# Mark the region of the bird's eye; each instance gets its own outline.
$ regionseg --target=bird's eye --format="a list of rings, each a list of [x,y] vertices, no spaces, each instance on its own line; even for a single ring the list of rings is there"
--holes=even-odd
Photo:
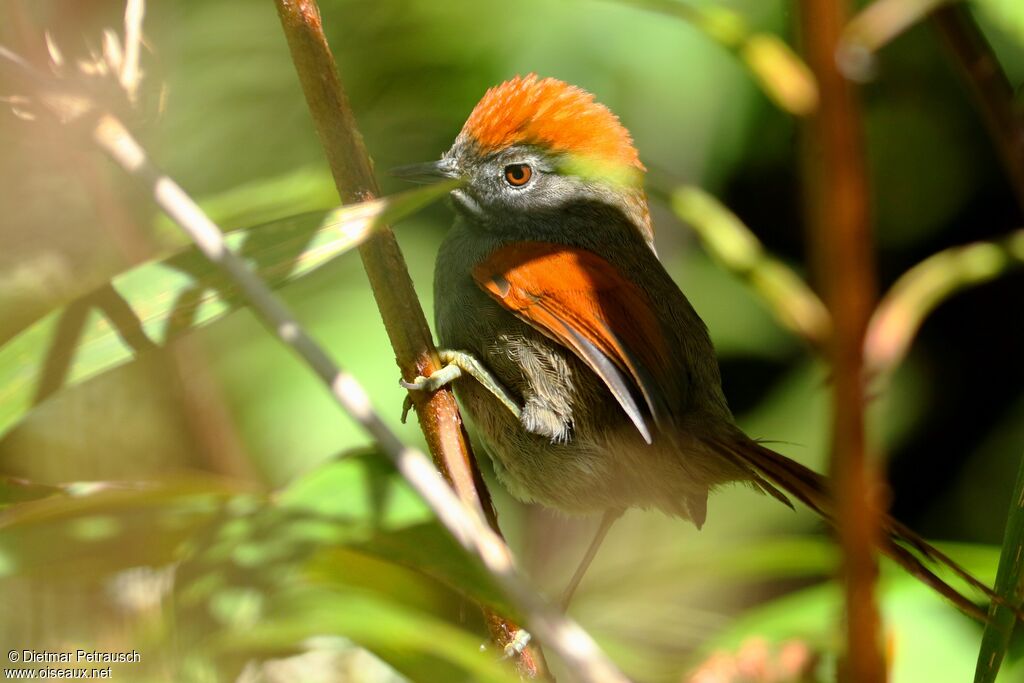
[[[532,168],[527,164],[521,163],[507,165],[504,170],[504,178],[509,185],[516,187],[520,187],[529,182],[532,176]]]

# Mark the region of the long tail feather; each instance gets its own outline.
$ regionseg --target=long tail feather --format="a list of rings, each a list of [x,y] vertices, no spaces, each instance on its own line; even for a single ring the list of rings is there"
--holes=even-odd
[[[885,537],[878,548],[909,573],[949,600],[963,612],[981,621],[986,621],[986,611],[947,583],[927,567],[925,561],[947,568],[990,599],[999,600],[991,588],[970,574],[947,555],[930,544],[903,524],[888,515],[884,515],[880,521]],[[830,523],[834,523],[832,497],[828,480],[812,470],[752,440],[743,439],[730,442],[721,441],[716,444],[722,452],[745,463],[758,475],[808,506]]]

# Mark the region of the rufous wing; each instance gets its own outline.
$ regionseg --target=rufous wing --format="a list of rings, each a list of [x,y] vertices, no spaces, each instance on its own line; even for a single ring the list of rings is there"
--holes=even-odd
[[[650,418],[656,423],[662,418],[665,394],[658,378],[669,377],[671,363],[660,322],[646,293],[609,262],[590,251],[552,243],[524,242],[500,248],[474,268],[473,277],[477,284],[501,305],[546,336],[572,350],[603,382],[647,442],[652,440]],[[642,400],[647,410],[642,410],[638,402]]]

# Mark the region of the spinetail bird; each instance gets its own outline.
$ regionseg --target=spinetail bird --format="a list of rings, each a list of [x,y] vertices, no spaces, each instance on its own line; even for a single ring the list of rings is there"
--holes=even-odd
[[[438,252],[435,271],[436,328],[446,365],[433,376],[402,384],[412,390],[431,391],[455,379],[454,390],[493,460],[497,477],[515,497],[569,513],[603,513],[601,527],[562,599],[567,603],[612,522],[629,507],[654,508],[703,526],[709,492],[726,484],[740,482],[791,507],[790,495],[831,522],[834,507],[827,479],[750,438],[736,424],[723,393],[716,355],[705,324],[658,259],[643,180],[645,170],[630,135],[615,115],[583,90],[554,79],[531,75],[512,79],[487,91],[441,160],[395,170],[399,176],[462,179],[462,185],[450,193],[457,217]],[[928,564],[945,565],[989,596],[991,591],[902,524],[885,515],[879,549],[967,613],[983,619],[983,611],[933,573]]]

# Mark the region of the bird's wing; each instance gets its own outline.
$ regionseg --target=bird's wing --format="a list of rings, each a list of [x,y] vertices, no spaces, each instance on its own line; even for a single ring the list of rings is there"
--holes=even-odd
[[[646,293],[620,273],[611,263],[589,251],[552,243],[526,242],[499,248],[473,269],[475,282],[501,305],[537,330],[573,351],[604,383],[648,443],[652,440],[650,418],[660,423],[666,405],[663,381],[672,376],[671,358],[659,320]],[[637,402],[646,404],[646,415]]]

